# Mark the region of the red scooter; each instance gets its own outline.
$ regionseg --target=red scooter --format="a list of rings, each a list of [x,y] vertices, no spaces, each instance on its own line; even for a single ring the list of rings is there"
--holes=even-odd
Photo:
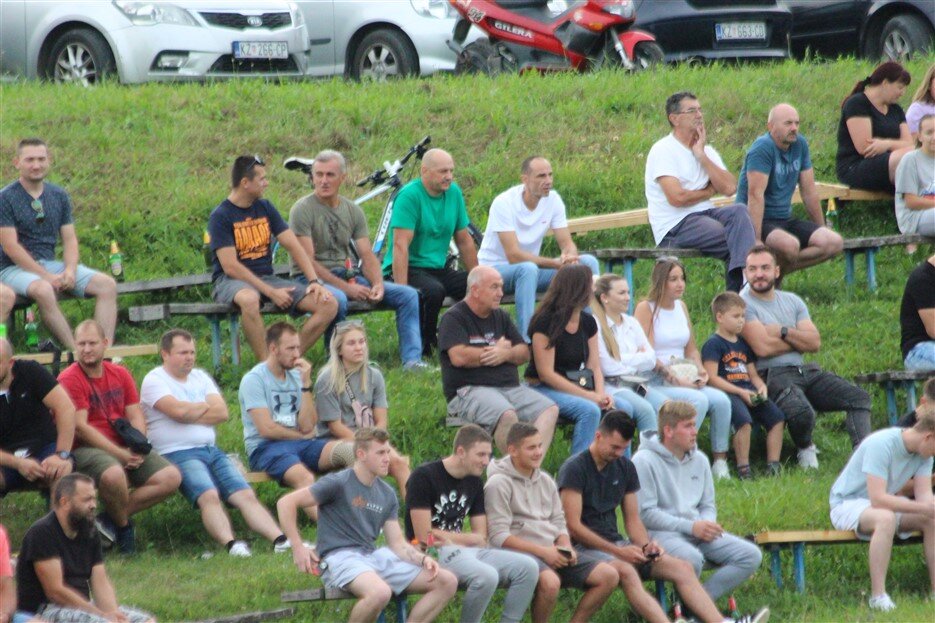
[[[460,16],[447,45],[458,54],[455,72],[495,74],[508,71],[554,71],[571,69],[585,71],[606,66],[617,66],[633,72],[663,61],[663,51],[651,34],[631,28],[635,20],[636,11],[632,0],[570,0],[568,8],[559,14],[553,14],[545,0],[449,0]],[[464,45],[472,24],[489,35]]]

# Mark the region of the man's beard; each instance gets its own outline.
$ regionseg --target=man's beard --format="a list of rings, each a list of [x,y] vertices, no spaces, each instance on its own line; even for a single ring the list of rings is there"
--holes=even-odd
[[[771,291],[775,286],[775,279],[771,279],[767,281],[765,286],[761,285],[756,285],[763,282],[750,282],[749,284],[751,289],[755,292],[759,293],[763,293]]]
[[[94,518],[76,509],[72,509],[67,516],[68,522],[72,529],[82,536],[89,536],[93,535],[95,529]]]

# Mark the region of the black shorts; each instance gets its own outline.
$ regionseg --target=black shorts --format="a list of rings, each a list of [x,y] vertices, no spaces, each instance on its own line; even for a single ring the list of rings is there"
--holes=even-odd
[[[854,188],[891,192],[895,191],[894,183],[889,179],[889,159],[892,152],[888,151],[882,154],[867,158],[861,158],[856,161],[839,165],[836,172],[840,181]]]
[[[809,241],[813,233],[818,230],[820,226],[810,221],[793,218],[787,219],[764,219],[762,225],[762,238],[764,242],[772,231],[778,229],[790,234],[798,240],[802,249],[809,247]]]

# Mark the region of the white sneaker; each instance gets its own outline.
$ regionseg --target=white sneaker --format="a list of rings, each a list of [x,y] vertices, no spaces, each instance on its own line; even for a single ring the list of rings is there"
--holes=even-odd
[[[718,480],[723,479],[730,479],[730,474],[727,462],[723,459],[716,459],[712,465],[712,473],[714,478]]]
[[[817,457],[818,451],[817,447],[813,444],[806,448],[798,450],[798,460],[799,466],[803,469],[817,469],[819,465]]]
[[[245,541],[237,540],[233,544],[229,550],[229,555],[233,557],[244,558],[252,557],[252,552],[249,546]]]
[[[869,599],[869,606],[871,610],[887,611],[895,610],[896,606],[888,594],[885,593],[878,596],[874,596]]]
[[[291,543],[287,540],[274,546],[274,553],[278,554],[283,553],[290,552],[292,548]],[[303,545],[308,549],[315,549],[315,544],[307,541],[303,541]]]

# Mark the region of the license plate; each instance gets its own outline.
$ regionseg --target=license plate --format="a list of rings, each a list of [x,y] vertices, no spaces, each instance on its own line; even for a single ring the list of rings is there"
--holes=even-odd
[[[716,38],[718,41],[733,40],[766,40],[766,26],[765,22],[727,22],[725,23],[717,23],[715,27]]]
[[[289,55],[288,52],[288,43],[284,41],[239,41],[233,43],[233,54],[236,59],[287,59]]]

